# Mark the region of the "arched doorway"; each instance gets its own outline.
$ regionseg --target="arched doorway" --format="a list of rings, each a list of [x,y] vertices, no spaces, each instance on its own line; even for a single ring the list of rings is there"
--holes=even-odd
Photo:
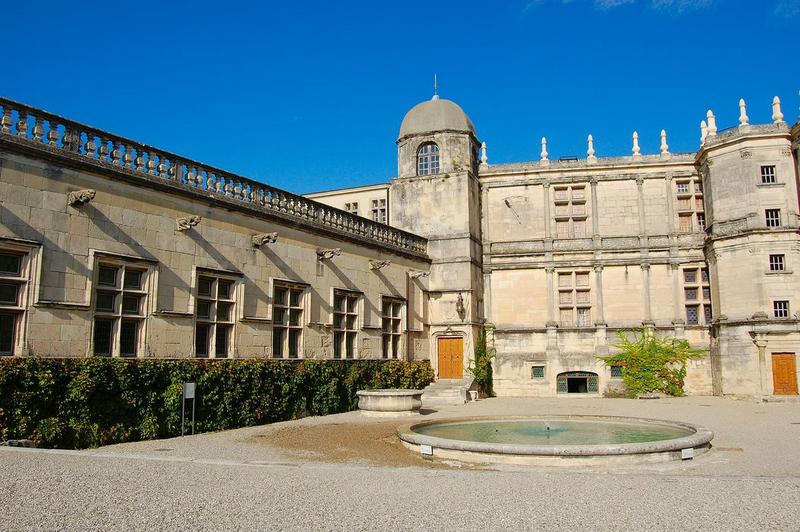
[[[557,393],[567,393],[571,394],[590,393],[598,393],[598,374],[591,372],[574,371],[570,372],[564,372],[557,375]]]

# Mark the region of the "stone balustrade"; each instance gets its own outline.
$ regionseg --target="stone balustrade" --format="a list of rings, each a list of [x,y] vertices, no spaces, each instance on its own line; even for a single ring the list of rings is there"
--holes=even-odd
[[[384,247],[417,256],[426,256],[427,240],[422,237],[328,206],[289,192],[144,144],[139,143],[5,98],[0,98],[0,139],[46,152],[64,155],[96,166],[146,178],[164,181],[220,201],[232,202],[303,225],[325,229]]]

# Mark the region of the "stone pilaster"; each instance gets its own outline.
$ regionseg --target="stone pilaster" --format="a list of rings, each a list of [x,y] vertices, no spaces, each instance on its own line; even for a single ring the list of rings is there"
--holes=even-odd
[[[641,265],[643,276],[643,291],[644,315],[643,324],[647,326],[653,326],[650,288],[650,264],[645,263]]]

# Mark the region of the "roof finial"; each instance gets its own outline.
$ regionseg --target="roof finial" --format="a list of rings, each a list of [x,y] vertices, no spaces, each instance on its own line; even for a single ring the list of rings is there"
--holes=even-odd
[[[589,133],[587,140],[588,145],[587,148],[587,162],[592,163],[597,161],[597,157],[595,155],[593,136]]]
[[[783,122],[784,116],[781,110],[781,103],[779,98],[780,97],[776,96],[773,98],[773,102],[772,106],[773,110],[772,118],[775,125],[779,124]]]
[[[742,97],[739,101],[740,114],[739,121],[739,127],[745,127],[749,125],[749,118],[746,111],[746,103]]]
[[[439,99],[438,90],[438,82],[437,75],[438,74],[434,73],[434,94],[432,98],[432,100],[437,100]]]
[[[717,133],[717,129],[716,120],[712,110],[708,109],[706,117],[707,117],[707,137],[715,136]]]
[[[549,162],[547,148],[547,141],[546,137],[542,137],[541,141],[541,145],[540,164],[543,165],[549,165]]]
[[[667,142],[667,134],[665,130],[666,129],[662,129],[660,135],[661,136],[660,153],[662,158],[666,158],[670,156],[669,149]]]
[[[701,145],[705,143],[706,138],[708,134],[708,130],[706,121],[705,120],[701,120],[700,126],[701,132]]]
[[[482,142],[481,147],[481,165],[485,165],[484,166],[488,164],[487,147],[486,142]]]
[[[637,160],[641,158],[641,155],[639,143],[638,132],[634,130],[632,137],[632,152],[634,160]]]

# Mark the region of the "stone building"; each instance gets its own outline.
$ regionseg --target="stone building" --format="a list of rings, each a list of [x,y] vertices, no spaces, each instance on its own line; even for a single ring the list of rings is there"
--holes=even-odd
[[[436,96],[414,107],[403,119],[397,141],[398,175],[387,183],[299,196],[1,98],[0,175],[0,352],[14,355],[180,357],[278,357],[430,359],[439,379],[466,378],[476,339],[485,327],[496,350],[495,391],[502,395],[599,394],[620,384],[618,368],[607,368],[595,357],[613,352],[616,332],[645,327],[707,349],[710,355],[689,365],[686,383],[688,393],[753,395],[796,394],[800,331],[793,269],[800,259],[797,188],[800,123],[789,129],[775,98],[772,124],[752,126],[740,101],[740,126],[720,132],[710,110],[697,153],[670,153],[664,131],[659,154],[642,155],[634,132],[631,157],[598,157],[589,136],[586,157],[549,160],[545,138],[538,161],[490,165],[473,124],[459,105]]]

